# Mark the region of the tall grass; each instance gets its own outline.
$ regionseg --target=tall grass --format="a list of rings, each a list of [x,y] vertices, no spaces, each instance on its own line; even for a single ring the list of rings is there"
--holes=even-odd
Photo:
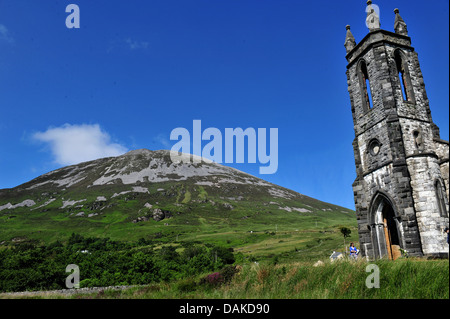
[[[260,266],[256,265],[244,267],[233,283],[234,286],[225,287],[217,293],[226,298],[267,298],[284,299],[288,298],[305,299],[333,299],[338,298],[351,299],[355,298],[362,299],[390,299],[399,298],[436,299],[449,297],[449,272],[448,261],[426,261],[400,260],[395,262],[382,260],[375,263],[379,270],[379,288],[368,288],[365,281],[372,272],[366,272],[367,263],[363,261],[354,262],[346,261],[331,263],[326,263],[322,266],[314,267],[309,264],[294,264],[270,266],[266,265]]]
[[[242,268],[231,284],[212,291],[204,291],[204,297],[245,299],[249,298],[266,299],[351,299],[355,298],[362,299],[392,299],[397,298],[404,299],[411,298],[424,299],[449,298],[449,267],[448,261],[426,261],[400,260],[395,262],[382,260],[375,263],[379,268],[380,279],[379,288],[367,288],[366,279],[372,272],[366,272],[367,263],[363,261],[354,262],[348,261],[341,261],[333,263],[328,262],[321,266],[315,267],[310,263],[294,263],[282,265],[247,265]]]
[[[201,277],[189,278],[174,282],[158,284],[134,288],[122,291],[105,292],[101,295],[75,296],[79,298],[128,298],[175,299],[184,298],[207,299],[354,299],[449,299],[449,260],[423,260],[410,258],[393,261],[382,260],[371,263],[363,261],[339,261],[334,263],[326,262],[322,265],[315,267],[309,262],[273,265],[267,264],[248,264],[237,267],[239,271],[228,284],[212,286],[201,285]],[[370,264],[378,265],[379,272],[379,288],[370,288],[366,287],[366,281],[371,272],[366,272],[366,267]]]
[[[119,291],[101,291],[101,293],[68,295],[64,296],[45,293],[33,298],[74,298],[171,299],[191,298],[198,299],[449,299],[449,260],[423,260],[410,258],[393,261],[382,260],[371,263],[363,261],[340,261],[332,263],[326,262],[320,266],[314,267],[312,263],[306,262],[296,262],[276,265],[266,264],[246,264],[242,266],[237,266],[238,271],[229,283],[214,285],[204,284],[205,275],[187,278],[172,282],[155,284],[131,288]],[[371,272],[366,272],[366,267],[370,264],[375,264],[379,270],[379,288],[370,288],[366,287],[366,281]],[[0,298],[11,298],[0,294]]]

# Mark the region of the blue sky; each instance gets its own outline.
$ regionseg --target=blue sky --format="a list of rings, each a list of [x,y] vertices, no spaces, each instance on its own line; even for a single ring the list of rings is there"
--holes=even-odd
[[[175,142],[169,140],[170,132],[179,126],[192,131],[193,120],[201,120],[203,128],[214,127],[224,132],[225,128],[279,128],[279,161],[277,174],[259,175],[259,164],[230,164],[236,168],[314,198],[354,209],[352,185],[355,175],[352,143],[354,135],[349,96],[347,90],[344,40],[346,24],[350,24],[357,43],[368,33],[365,23],[365,1],[235,0],[205,0],[123,1],[99,0],[41,1],[1,0],[0,5],[0,188],[14,187],[42,174],[76,161],[122,153],[131,149],[146,148],[153,150],[170,148]],[[394,9],[399,8],[419,57],[434,121],[441,128],[441,138],[449,140],[449,72],[449,4],[447,0],[423,1],[386,1],[374,1],[380,8],[382,28],[393,32]],[[81,29],[66,29],[66,5],[76,3],[81,11]]]

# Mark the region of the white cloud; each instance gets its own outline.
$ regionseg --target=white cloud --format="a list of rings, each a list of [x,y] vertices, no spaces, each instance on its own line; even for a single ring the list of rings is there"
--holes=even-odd
[[[42,142],[48,143],[55,159],[55,162],[62,165],[70,165],[105,157],[118,156],[123,154],[129,150],[120,144],[112,143],[110,135],[106,132],[102,131],[98,124],[90,125],[85,124],[79,125],[74,125],[66,124],[60,127],[47,129],[45,132],[38,132],[33,135],[33,138]]]
[[[14,40],[9,31],[3,24],[0,24],[0,41],[4,41],[8,43],[13,43],[14,41]]]

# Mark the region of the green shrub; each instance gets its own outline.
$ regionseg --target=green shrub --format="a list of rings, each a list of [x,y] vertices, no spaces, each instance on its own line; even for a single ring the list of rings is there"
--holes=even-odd
[[[209,246],[193,243],[189,244],[187,249],[180,255],[176,250],[175,246],[164,246],[159,250],[154,250],[148,246],[148,241],[143,240],[133,243],[116,242],[106,238],[87,238],[73,233],[65,245],[59,242],[45,246],[38,246],[28,243],[19,245],[15,247],[0,250],[0,292],[6,292],[30,290],[40,290],[61,289],[65,288],[65,279],[69,274],[65,272],[66,266],[70,264],[76,264],[80,270],[80,287],[97,287],[119,285],[139,285],[159,282],[163,281],[168,282],[188,277],[192,277],[210,271],[214,271],[235,260],[231,250],[221,247]]]

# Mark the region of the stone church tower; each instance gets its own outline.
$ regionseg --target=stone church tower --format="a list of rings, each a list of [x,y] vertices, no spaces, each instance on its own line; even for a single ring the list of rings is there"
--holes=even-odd
[[[449,142],[441,140],[439,130],[433,121],[417,54],[412,46],[405,21],[401,17],[398,9],[393,10],[395,14],[394,33],[380,28],[380,20],[370,1],[368,1],[366,23],[370,32],[357,44],[348,25],[345,46],[347,53],[347,77],[355,134],[353,145],[357,176],[353,186],[358,225],[359,237],[362,254],[370,259],[386,258],[397,259],[404,250],[410,256],[448,257],[449,248],[444,230],[449,224]]]

